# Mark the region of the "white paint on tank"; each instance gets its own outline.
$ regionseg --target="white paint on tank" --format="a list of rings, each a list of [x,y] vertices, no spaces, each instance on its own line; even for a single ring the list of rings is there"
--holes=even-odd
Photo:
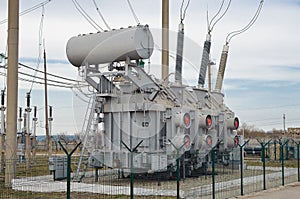
[[[150,57],[153,51],[154,44],[152,35],[149,29],[148,25],[137,25],[139,26],[115,30],[90,34],[82,35],[70,38],[67,44],[66,50],[67,56],[69,60],[74,66],[79,67],[84,65],[87,63],[93,65],[99,64],[110,63],[116,61],[125,61],[128,56],[131,60],[146,59]]]

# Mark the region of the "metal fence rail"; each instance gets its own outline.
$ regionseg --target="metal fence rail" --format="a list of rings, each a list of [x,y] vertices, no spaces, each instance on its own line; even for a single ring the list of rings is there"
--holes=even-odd
[[[275,159],[270,158],[268,154],[272,154],[271,147],[266,145],[265,158],[261,155],[248,155],[242,165],[240,159],[239,148],[234,150],[231,157],[227,157],[228,161],[216,161],[212,164],[211,159],[206,171],[199,176],[184,177],[182,172],[180,172],[180,179],[176,178],[176,170],[173,177],[165,178],[162,173],[158,175],[152,174],[140,174],[134,173],[133,177],[134,183],[132,188],[131,185],[130,170],[124,171],[119,169],[103,168],[98,170],[96,175],[94,168],[89,168],[81,183],[71,181],[70,198],[89,198],[93,199],[102,198],[130,198],[130,190],[133,190],[134,198],[193,198],[228,198],[250,193],[281,186],[283,181],[287,184],[299,181],[299,157],[296,153],[290,157],[285,157],[292,153],[283,153]],[[0,198],[67,198],[67,180],[54,181],[53,176],[49,171],[49,161],[47,157],[41,155],[36,157],[35,161],[31,161],[30,169],[27,169],[26,162],[17,160],[17,175],[12,184],[12,188],[6,188],[4,185],[4,171],[0,175]],[[71,174],[73,178],[78,161],[78,156],[72,157]],[[297,148],[297,144],[289,143],[289,146]],[[179,196],[177,192],[177,185],[179,185]],[[211,152],[207,155],[211,157]],[[283,162],[284,164],[283,171],[282,168]]]

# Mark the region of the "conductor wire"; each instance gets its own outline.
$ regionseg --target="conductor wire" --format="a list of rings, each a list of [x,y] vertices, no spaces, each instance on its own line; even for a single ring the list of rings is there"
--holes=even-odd
[[[107,28],[109,29],[107,30],[111,30],[110,26],[109,26],[101,12],[95,0],[93,0],[93,2],[99,15]]]
[[[181,23],[184,21],[186,14],[187,9],[190,3],[190,0],[188,0],[187,4],[184,10],[183,9],[184,4],[185,0],[183,0],[181,5],[180,12],[180,17]]]
[[[127,2],[130,8],[132,14],[137,24],[140,25],[140,22],[136,14],[130,1],[131,0],[127,0]]]
[[[247,25],[243,28],[239,30],[234,31],[229,33],[226,38],[226,43],[229,44],[232,38],[240,34],[245,32],[246,31],[251,28],[256,21],[261,12],[263,6],[264,0],[261,0],[257,10],[256,10],[255,14]]]
[[[207,17],[208,29],[208,33],[210,33],[218,22],[223,18],[229,9],[229,8],[231,4],[231,0],[229,2],[225,10],[219,18],[213,23],[213,22],[220,13],[224,5],[225,0],[223,0],[221,5],[219,9],[212,19],[211,20],[209,23],[208,20],[209,22],[208,17],[208,10],[207,13]]]

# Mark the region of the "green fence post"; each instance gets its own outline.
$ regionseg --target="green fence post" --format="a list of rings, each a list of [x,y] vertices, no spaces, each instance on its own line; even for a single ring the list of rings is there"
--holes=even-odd
[[[176,170],[176,174],[177,188],[177,199],[181,198],[180,197],[180,162],[179,151],[177,151],[176,168],[177,166]]]
[[[289,152],[289,147],[287,142],[286,147],[286,155],[285,159],[288,160],[289,158],[289,154],[288,156]]]
[[[243,186],[243,147],[251,140],[247,140],[243,145],[238,144],[238,145],[240,148],[240,169],[241,185],[241,195],[244,195]]]
[[[263,170],[263,189],[266,190],[266,175],[265,162],[266,164],[265,155],[265,148],[271,141],[270,139],[267,143],[263,143],[265,142],[259,140],[258,138],[257,140],[261,145],[262,149],[262,153],[260,154],[262,154]]]
[[[284,165],[283,150],[283,145],[281,144],[280,148],[281,148],[280,152],[281,152],[280,156],[282,165],[282,184],[284,187]]]
[[[243,146],[242,148],[239,144],[240,150],[240,171],[241,185],[241,195],[243,196],[244,195],[243,188],[243,153],[242,155],[243,151]]]
[[[296,142],[293,138],[292,140],[297,146],[297,172],[298,170],[297,174],[298,178],[298,182],[300,182],[300,169],[299,166],[300,168],[299,156],[300,158],[299,149],[300,142]]]
[[[286,145],[287,144],[289,140],[286,140],[283,144],[282,141],[280,141],[281,155],[282,171],[282,186],[284,186],[284,160],[283,149],[284,145]]]
[[[134,181],[133,166],[133,154],[140,145],[142,144],[143,140],[141,140],[133,149],[129,148],[122,140],[121,142],[127,149],[130,153],[130,165],[131,163],[130,168],[130,199],[134,199]]]
[[[274,159],[276,162],[276,140],[274,140]]]
[[[262,155],[263,169],[263,189],[266,190],[266,183],[265,168],[265,146],[266,145],[262,144]]]
[[[182,145],[179,147],[178,147],[174,144],[173,143],[169,138],[168,140],[171,144],[176,150],[177,157],[176,158],[176,173],[177,189],[177,199],[181,198],[180,197],[180,158],[179,154],[180,150],[184,147],[187,142],[187,141]]]
[[[212,169],[212,191],[213,199],[217,198],[216,197],[215,192],[215,148],[223,141],[221,140],[219,141],[218,141],[216,145],[213,148],[212,146],[211,153]]]
[[[80,146],[81,142],[77,144],[75,148],[70,152],[72,153],[68,153],[68,152],[61,143],[62,142],[58,141],[59,144],[67,156],[67,199],[70,199],[71,187],[71,182],[70,184],[71,180],[71,157],[72,155],[79,146]]]
[[[214,148],[215,150],[214,146],[211,151],[212,166],[212,191],[213,199],[215,199],[215,163],[214,165],[215,160],[214,157],[215,159],[214,154],[215,156],[215,152]]]
[[[298,143],[297,144],[297,160],[298,174],[298,182],[300,182],[300,170],[299,165],[300,167],[299,163],[300,165],[299,158],[299,148],[300,142]]]
[[[282,142],[280,141],[279,140],[280,150],[280,162],[282,159],[282,148],[281,145],[282,147]]]
[[[130,198],[133,199],[134,197],[134,181],[133,166],[133,151],[130,151],[130,165],[131,163],[130,170]]]

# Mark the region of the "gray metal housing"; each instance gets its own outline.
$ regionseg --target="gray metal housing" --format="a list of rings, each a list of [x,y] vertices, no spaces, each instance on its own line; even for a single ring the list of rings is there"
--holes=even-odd
[[[183,85],[178,86],[173,84],[165,85],[158,80],[151,77],[140,67],[136,61],[127,61],[121,70],[113,70],[108,73],[101,73],[97,68],[99,67],[87,64],[84,68],[86,81],[97,90],[95,109],[98,115],[102,128],[99,132],[101,138],[97,150],[92,151],[91,157],[97,160],[97,165],[91,165],[97,167],[104,166],[115,168],[130,169],[130,153],[121,142],[126,143],[130,148],[134,148],[139,142],[143,140],[142,144],[138,148],[133,155],[133,166],[135,172],[157,172],[166,171],[175,166],[176,156],[176,149],[171,145],[170,141],[178,147],[185,144],[180,152],[180,156],[188,154],[189,158],[184,160],[190,171],[200,169],[206,161],[205,157],[211,149],[218,141],[222,141],[218,149],[220,154],[227,154],[234,146],[234,140],[236,127],[234,123],[237,119],[232,111],[224,104],[223,99],[224,95],[219,92],[209,92],[205,89],[200,89]],[[206,119],[209,115],[211,124],[207,124]]]

